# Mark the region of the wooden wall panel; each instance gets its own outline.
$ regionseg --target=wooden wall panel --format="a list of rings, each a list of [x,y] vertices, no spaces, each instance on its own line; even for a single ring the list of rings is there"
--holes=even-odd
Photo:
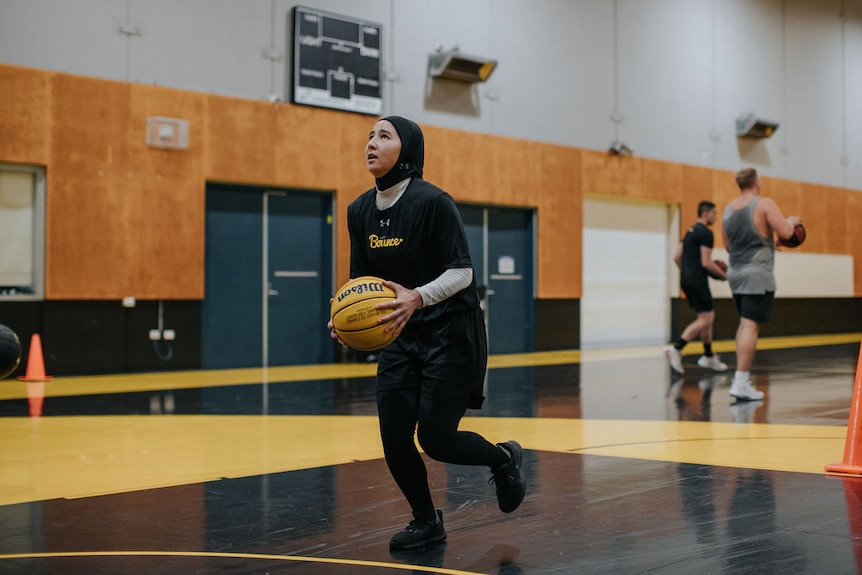
[[[105,299],[121,297],[128,282],[128,266],[132,239],[128,228],[132,207],[129,198],[139,192],[133,175],[128,130],[130,122],[130,84],[57,74],[52,79],[54,97],[51,102],[50,113],[54,119],[48,170],[46,201],[46,298],[51,299]]]
[[[334,230],[338,255],[338,282],[346,280],[349,249],[345,218],[347,204],[374,183],[364,164],[364,145],[375,118],[321,109],[255,101],[102,80],[0,65],[0,161],[47,165],[46,295],[51,299],[117,299],[129,294],[145,299],[200,299],[203,295],[205,188],[207,180],[334,191]],[[582,200],[586,193],[680,204],[683,227],[695,218],[698,201],[711,197],[721,211],[739,193],[731,172],[671,163],[428,126],[422,126],[426,136],[426,178],[451,193],[458,201],[537,208],[538,297],[545,299],[581,297]],[[855,291],[862,293],[862,193],[763,177],[763,194],[776,198],[786,215],[801,214],[811,235],[801,250],[822,253],[850,253],[856,258]],[[191,121],[190,149],[180,152],[156,150],[144,145],[145,118],[152,115],[182,117]]]
[[[51,121],[52,73],[34,73],[32,69],[10,66],[0,66],[0,100],[2,108],[0,115],[0,161],[44,166],[48,164],[50,155]]]
[[[641,199],[654,200],[679,205],[683,201],[685,186],[683,174],[683,165],[654,160],[643,159],[641,169],[641,188],[633,191],[632,197]]]
[[[499,196],[494,190],[494,181],[492,174],[494,167],[494,140],[486,135],[422,126],[426,136],[426,167],[425,178],[450,193],[459,202],[500,203],[492,198]]]
[[[212,181],[267,185],[275,183],[275,152],[278,136],[278,118],[280,105],[263,102],[209,95],[207,102],[206,135],[206,178]]]
[[[304,106],[278,105],[276,138],[274,142],[275,182],[290,187],[334,190],[338,184],[340,171],[345,164],[353,163],[362,165],[365,139],[357,136],[352,154],[343,157],[339,145],[345,116],[336,112],[327,110],[318,110]]]
[[[825,237],[825,253],[834,254],[851,254],[851,247],[848,241],[850,229],[854,226],[859,226],[858,214],[855,220],[849,219],[848,197],[852,192],[845,190],[833,188],[826,188],[826,228],[821,230],[816,228],[811,232]],[[857,261],[862,263],[862,259]]]
[[[536,206],[542,191],[538,185],[541,175],[539,144],[533,142],[497,137],[487,142],[491,145],[493,162],[489,174],[484,162],[471,166],[461,166],[461,169],[472,169],[484,172],[483,183],[490,188],[482,191],[482,195],[488,203],[519,206]]]
[[[782,207],[782,211],[785,216],[797,214],[802,217],[808,233],[806,243],[796,250],[801,251],[819,253],[827,253],[827,240],[830,227],[829,220],[827,199],[828,191],[826,187],[812,184],[800,184],[801,188],[798,211],[793,212]]]
[[[582,293],[582,260],[583,196],[581,188],[581,151],[577,149],[550,145],[541,145],[539,162],[540,174],[536,183],[541,195],[537,198],[538,208],[537,242],[538,298],[545,299],[581,298]]]
[[[421,126],[425,139],[425,151],[424,178],[450,193],[457,201],[464,201],[464,194],[475,192],[477,180],[471,178],[471,173],[466,171],[454,174],[450,174],[449,167],[457,157],[470,158],[475,149],[476,134],[463,133],[458,131],[447,130],[432,126]]]
[[[585,195],[609,195],[614,196],[637,197],[641,194],[641,187],[643,183],[642,172],[642,158],[627,156],[614,156],[605,151],[582,150],[582,190]]]
[[[202,299],[204,294],[205,183],[204,170],[206,95],[170,90],[142,85],[133,85],[128,137],[132,151],[130,167],[136,184],[136,193],[128,197],[131,208],[127,227],[132,243],[128,248],[129,269],[125,293],[141,299]],[[189,147],[184,150],[172,150],[150,147],[145,144],[146,117],[165,116],[189,121]]]

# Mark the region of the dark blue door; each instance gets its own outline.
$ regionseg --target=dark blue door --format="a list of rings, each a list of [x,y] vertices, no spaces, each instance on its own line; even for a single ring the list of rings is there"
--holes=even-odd
[[[484,302],[489,335],[489,348],[491,353],[516,353],[532,351],[534,347],[534,315],[533,272],[534,263],[533,212],[527,209],[488,207],[469,205],[459,205],[471,253],[477,285]]]
[[[534,260],[532,211],[522,209],[488,208],[488,318],[489,340],[497,339],[491,348],[494,353],[511,353],[534,351],[534,311],[533,276]]]
[[[210,184],[207,188],[205,278],[205,296],[202,308],[202,367],[206,369],[332,362],[332,348],[325,326],[328,315],[328,302],[332,289],[331,195],[326,193],[295,191],[268,191],[258,188]]]
[[[266,196],[268,231],[268,284],[267,288],[269,365],[282,365],[332,362],[332,341],[325,327],[329,313],[329,299],[332,292],[332,231],[331,200],[329,194],[289,192],[285,194],[268,192]]]

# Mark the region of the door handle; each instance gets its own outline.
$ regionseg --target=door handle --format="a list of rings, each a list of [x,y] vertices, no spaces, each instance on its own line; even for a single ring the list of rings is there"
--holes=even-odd
[[[279,295],[279,294],[278,290],[272,289],[270,288],[268,291],[268,295],[271,296],[275,296]]]

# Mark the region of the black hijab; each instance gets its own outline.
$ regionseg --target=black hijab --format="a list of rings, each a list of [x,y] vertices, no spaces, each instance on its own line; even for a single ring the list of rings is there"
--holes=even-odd
[[[408,177],[422,178],[424,162],[424,136],[419,126],[411,120],[398,116],[388,116],[380,119],[390,122],[397,132],[402,144],[400,153],[396,163],[387,174],[380,178],[376,178],[376,186],[378,190],[385,190],[390,188]]]

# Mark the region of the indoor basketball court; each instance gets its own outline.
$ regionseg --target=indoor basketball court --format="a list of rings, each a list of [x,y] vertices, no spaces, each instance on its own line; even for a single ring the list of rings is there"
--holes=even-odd
[[[487,470],[427,461],[435,504],[442,510],[449,540],[436,548],[412,552],[389,552],[388,539],[409,521],[409,510],[384,465],[377,427],[373,364],[346,364],[88,377],[59,377],[49,382],[3,381],[0,409],[0,534],[0,573],[300,573],[355,574],[414,573],[469,574],[784,572],[855,573],[862,558],[862,478],[825,474],[823,465],[842,460],[861,334],[762,340],[754,377],[766,400],[731,404],[728,392],[730,376],[698,369],[695,356],[685,356],[686,376],[673,378],[658,347],[491,356],[485,409],[466,416],[462,425],[498,442],[515,438],[525,447],[526,500],[514,514],[500,514]],[[719,342],[716,348],[732,364],[732,342]]]

